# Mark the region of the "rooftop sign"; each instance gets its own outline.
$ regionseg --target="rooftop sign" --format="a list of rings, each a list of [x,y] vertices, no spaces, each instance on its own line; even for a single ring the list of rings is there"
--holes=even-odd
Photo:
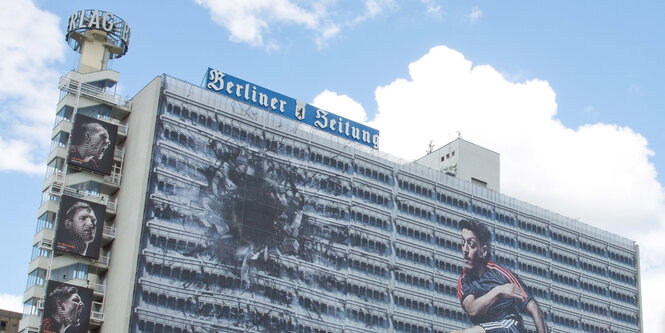
[[[87,30],[98,30],[106,33],[110,43],[112,44],[113,48],[109,48],[109,59],[119,58],[127,52],[131,31],[129,25],[119,17],[111,13],[100,10],[95,10],[89,9],[76,12],[70,16],[67,27],[66,40],[75,51],[80,52],[83,35]]]
[[[256,85],[214,69],[208,68],[205,85],[207,89],[250,105],[303,123],[334,135],[378,149],[379,131],[335,114]]]

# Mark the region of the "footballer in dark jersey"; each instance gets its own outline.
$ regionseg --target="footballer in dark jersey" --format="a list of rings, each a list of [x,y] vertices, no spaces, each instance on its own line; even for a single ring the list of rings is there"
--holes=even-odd
[[[491,235],[488,229],[482,224],[476,221],[461,220],[460,224],[462,239],[462,250],[464,257],[465,268],[458,281],[457,292],[461,305],[475,326],[458,332],[469,333],[525,333],[520,313],[525,311],[529,313],[532,317],[538,333],[546,333],[543,315],[533,297],[526,290],[523,283],[509,270],[489,260]]]

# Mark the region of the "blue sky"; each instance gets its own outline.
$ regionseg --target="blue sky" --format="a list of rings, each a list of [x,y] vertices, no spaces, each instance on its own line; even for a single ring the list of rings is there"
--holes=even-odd
[[[633,239],[640,244],[646,332],[661,332],[665,327],[665,306],[653,295],[660,294],[658,281],[665,279],[665,190],[665,140],[662,127],[665,122],[665,24],[665,3],[657,1],[624,2],[532,1],[396,1],[384,0],[307,2],[294,0],[260,1],[75,1],[14,0],[0,3],[0,148],[0,182],[6,190],[0,193],[0,225],[7,240],[0,245],[2,260],[12,270],[0,277],[0,304],[16,304],[17,295],[23,294],[55,107],[58,77],[77,66],[78,55],[63,42],[67,18],[76,10],[94,8],[110,11],[126,20],[133,29],[128,54],[110,65],[120,73],[119,93],[131,97],[155,76],[165,73],[199,85],[208,66],[378,128],[382,132],[381,150],[411,160],[424,153],[430,139],[439,147],[455,138],[459,130],[464,138],[501,153],[501,192]]]

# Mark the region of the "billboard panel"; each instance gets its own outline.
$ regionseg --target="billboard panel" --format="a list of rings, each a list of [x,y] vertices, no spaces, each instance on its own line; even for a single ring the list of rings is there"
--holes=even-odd
[[[111,173],[117,133],[117,126],[106,122],[77,113],[71,135],[72,137],[67,163],[83,168],[107,175]]]
[[[55,242],[55,249],[59,251],[80,255],[91,258],[98,259],[101,245],[101,241],[105,215],[105,206],[100,204],[65,195],[63,195],[60,204],[56,229]]]
[[[41,325],[40,333],[59,333],[63,332],[72,333],[79,333],[88,332],[89,321],[93,296],[93,290],[88,288],[80,287],[56,281],[50,280],[49,279],[46,292],[44,312]]]

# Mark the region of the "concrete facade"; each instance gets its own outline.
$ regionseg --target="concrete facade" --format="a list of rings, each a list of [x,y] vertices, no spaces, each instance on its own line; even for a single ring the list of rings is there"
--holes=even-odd
[[[462,139],[459,138],[416,160],[415,163],[420,164],[482,187],[498,192],[500,192],[500,154]]]

